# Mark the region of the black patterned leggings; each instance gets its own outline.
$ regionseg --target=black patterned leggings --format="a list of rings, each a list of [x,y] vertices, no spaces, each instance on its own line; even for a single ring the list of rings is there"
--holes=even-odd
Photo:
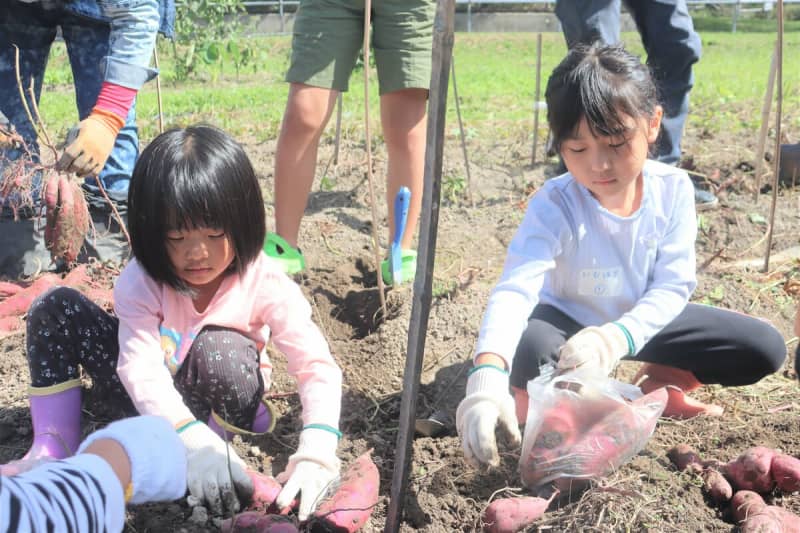
[[[118,397],[122,405],[130,400],[117,375],[116,368],[119,353],[118,334],[119,320],[102,309],[76,290],[65,287],[56,287],[39,296],[32,304],[27,318],[27,351],[32,387],[46,387],[80,377],[79,366],[83,368],[92,378],[94,385],[112,397]],[[205,420],[211,409],[237,427],[249,430],[264,391],[263,380],[259,370],[259,355],[255,342],[236,331],[208,325],[198,334],[181,366],[173,379],[176,388],[194,415]]]

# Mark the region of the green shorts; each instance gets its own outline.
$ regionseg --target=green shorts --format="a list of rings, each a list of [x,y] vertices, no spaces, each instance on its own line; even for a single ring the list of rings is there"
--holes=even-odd
[[[301,0],[294,24],[291,63],[286,77],[286,81],[342,91],[347,91],[349,79],[363,43],[364,0]],[[431,72],[431,57],[435,0],[372,0],[372,44],[378,74],[380,94],[411,88],[429,88]]]

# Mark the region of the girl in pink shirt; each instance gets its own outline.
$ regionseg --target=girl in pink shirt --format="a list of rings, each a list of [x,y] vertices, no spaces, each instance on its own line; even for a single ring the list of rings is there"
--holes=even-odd
[[[341,397],[341,373],[321,332],[311,319],[311,309],[298,286],[261,250],[265,237],[265,215],[260,186],[243,148],[225,133],[210,126],[195,126],[162,133],[144,150],[134,170],[129,193],[129,229],[134,257],[121,273],[114,290],[115,316],[110,315],[71,288],[58,287],[36,299],[27,317],[27,344],[32,383],[30,394],[34,441],[24,459],[61,458],[74,453],[80,439],[80,366],[92,377],[94,384],[127,403],[129,398],[141,414],[160,415],[173,423],[187,450],[189,492],[218,513],[239,511],[239,498],[247,499],[253,488],[243,461],[226,442],[231,433],[258,434],[272,430],[275,420],[263,397],[270,384],[272,367],[264,347],[269,340],[287,357],[289,373],[296,379],[303,410],[299,447],[278,479],[285,483],[277,503],[284,508],[300,493],[299,520],[307,519],[324,488],[339,474],[339,461],[336,454]]]

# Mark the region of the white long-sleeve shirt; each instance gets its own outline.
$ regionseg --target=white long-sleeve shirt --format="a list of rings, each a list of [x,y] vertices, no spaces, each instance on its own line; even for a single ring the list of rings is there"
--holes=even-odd
[[[0,533],[30,532],[35,533],[76,531],[83,532],[115,533],[123,530],[125,518],[125,504],[123,490],[111,467],[104,459],[92,454],[81,454],[67,459],[46,464],[14,477],[0,477]]]
[[[264,348],[269,339],[286,356],[288,373],[296,379],[303,409],[302,416],[304,425],[315,423],[338,428],[340,414],[342,373],[331,354],[326,340],[311,318],[311,308],[298,286],[262,253],[241,276],[232,273],[224,279],[210,303],[202,313],[196,311],[190,297],[152,279],[136,260],[132,260],[120,274],[114,289],[115,312],[119,319],[119,346],[118,375],[140,413],[163,416],[174,425],[193,417],[173,383],[173,376],[183,362],[197,334],[207,325],[233,329],[253,340],[260,350],[260,369],[266,388],[270,387],[272,366]]]
[[[684,309],[696,285],[695,262],[696,217],[693,186],[687,174],[678,168],[648,160],[643,168],[643,193],[640,208],[629,217],[621,217],[608,211],[568,173],[547,181],[530,201],[524,218],[510,244],[501,278],[491,293],[481,326],[475,354],[489,352],[501,355],[511,369],[515,351],[533,308],[539,303],[552,305],[586,327],[618,320],[632,335],[636,353]]]

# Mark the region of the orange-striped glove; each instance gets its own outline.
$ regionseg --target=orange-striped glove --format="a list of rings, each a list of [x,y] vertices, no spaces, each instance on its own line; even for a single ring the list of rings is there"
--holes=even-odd
[[[96,175],[102,170],[113,148],[117,136],[125,121],[114,113],[95,107],[90,115],[78,124],[78,136],[68,144],[56,166],[58,170],[75,173],[79,176]]]

